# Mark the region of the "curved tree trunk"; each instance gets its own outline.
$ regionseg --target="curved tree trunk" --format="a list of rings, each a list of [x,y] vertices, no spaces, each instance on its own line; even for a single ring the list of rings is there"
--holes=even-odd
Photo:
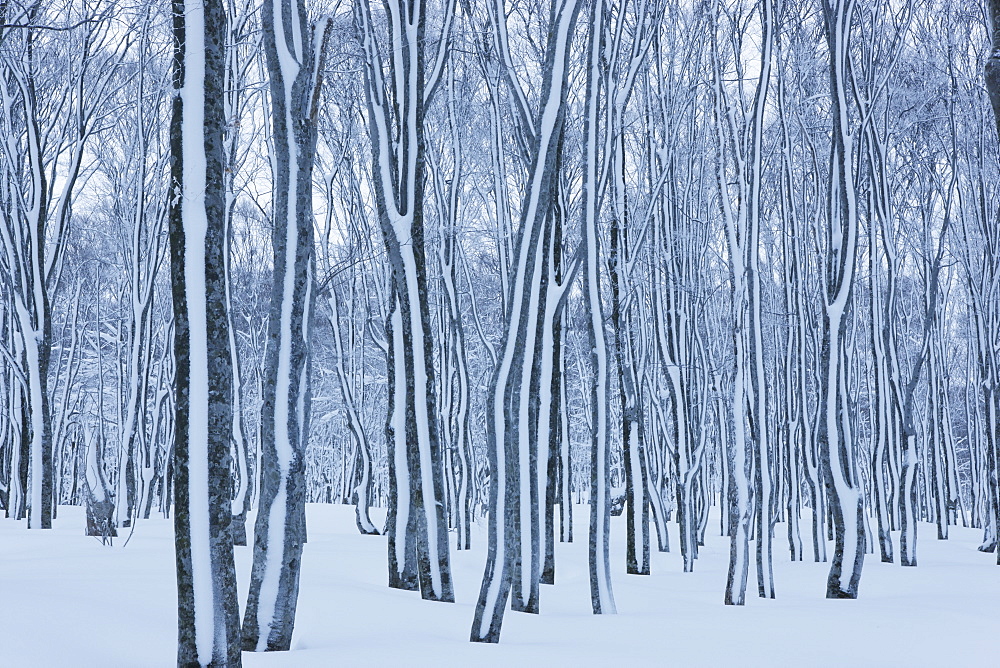
[[[833,126],[827,236],[828,241],[821,363],[819,454],[828,494],[836,544],[827,586],[827,598],[856,598],[865,552],[864,510],[855,460],[848,394],[848,357],[847,324],[856,267],[858,220],[852,134],[850,128],[848,101],[847,62],[855,0],[823,0],[827,39],[830,49],[830,71]]]
[[[273,0],[264,3],[263,30],[271,94],[274,154],[273,248],[274,274],[268,330],[269,345],[264,370],[266,386],[274,391],[266,395],[261,413],[262,433],[261,490],[254,536],[254,559],[248,598],[243,623],[243,648],[248,651],[287,651],[290,647],[296,614],[303,545],[306,540],[305,511],[305,454],[309,431],[310,388],[309,341],[314,265],[312,172],[317,138],[315,116],[322,69],[322,52],[330,21],[309,26],[304,0],[289,3]]]
[[[424,242],[424,107],[441,73],[437,68],[426,82],[424,63],[425,2],[394,0],[385,3],[389,42],[393,45],[385,70],[369,2],[355,1],[355,17],[364,57],[364,75],[376,205],[395,286],[397,316],[393,322],[393,369],[392,398],[395,475],[398,483],[406,475],[410,498],[410,520],[416,523],[413,535],[395,518],[390,536],[390,550],[401,548],[394,536],[416,536],[417,575],[423,599],[453,602],[454,594],[451,573],[438,426],[428,288]],[[446,49],[454,9],[453,5],[448,9],[439,49]],[[398,498],[397,510],[406,500]],[[397,94],[390,100],[389,89]]]

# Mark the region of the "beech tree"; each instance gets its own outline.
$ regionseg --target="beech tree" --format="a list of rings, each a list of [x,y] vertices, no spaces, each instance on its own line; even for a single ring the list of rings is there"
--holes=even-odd
[[[995,419],[1000,413],[1000,393],[997,386],[998,364],[994,347],[989,345],[990,333],[980,330],[980,346],[979,355],[987,413],[990,418],[986,426],[986,464],[984,477],[989,491],[987,535],[983,543],[984,547],[997,553],[997,562],[1000,566],[1000,551],[997,547],[1000,530],[1000,457],[999,434],[990,426],[998,424]],[[991,40],[989,56],[984,66],[985,84],[1000,139],[1000,1],[988,0],[989,35]],[[986,242],[983,247],[985,262],[981,265],[986,271],[982,274],[983,284],[993,287],[1000,276],[990,258],[995,256],[996,249],[998,217],[991,211],[983,211],[979,218]],[[996,307],[994,299],[984,299],[977,310],[980,315],[979,326],[988,326],[988,322],[995,322]]]
[[[128,38],[117,53],[105,51],[110,32],[106,17],[88,13],[75,22],[75,30],[52,30],[55,18],[39,2],[26,6],[4,6],[0,11],[0,39],[4,47],[0,54],[0,105],[2,112],[4,208],[0,232],[7,270],[2,275],[12,307],[12,331],[17,333],[16,355],[8,354],[7,360],[16,362],[21,393],[20,428],[24,446],[18,457],[27,471],[15,491],[14,506],[27,515],[30,528],[51,528],[55,490],[49,369],[53,345],[52,302],[60,287],[77,186],[86,179],[85,159],[86,147],[98,127],[96,123],[121,56],[131,43]]]
[[[549,242],[550,213],[557,184],[558,149],[565,114],[571,34],[581,3],[574,0],[553,1],[549,15],[549,38],[545,46],[537,111],[532,112],[512,61],[504,8],[498,1],[490,6],[495,48],[500,61],[496,66],[516,101],[518,128],[529,141],[528,191],[524,194],[507,295],[504,336],[487,392],[486,417],[487,452],[492,476],[489,501],[488,555],[471,634],[473,642],[498,642],[505,607],[513,585],[517,587],[513,605],[527,612],[537,612],[541,565],[539,557],[537,411],[531,408],[531,387],[549,389],[538,383],[536,358],[542,346],[538,338],[551,336],[551,331],[539,327],[538,317],[543,316],[546,282],[545,247]],[[498,208],[505,207],[507,202],[499,201]]]
[[[726,226],[727,245],[732,281],[732,301],[735,312],[734,338],[736,370],[732,403],[735,435],[731,453],[727,453],[735,486],[735,525],[732,535],[726,603],[743,605],[747,575],[750,513],[756,514],[757,573],[760,597],[774,598],[771,546],[773,521],[772,440],[769,411],[770,390],[765,376],[763,307],[760,275],[763,161],[763,140],[765,113],[770,85],[775,29],[774,7],[770,0],[764,0],[759,6],[761,36],[760,70],[749,112],[743,108],[743,101],[733,101],[717,64],[714,80],[718,183],[721,192],[720,203]],[[736,194],[731,194],[728,182],[736,178]],[[747,458],[747,442],[752,446],[752,463]],[[743,35],[733,35],[736,45],[742,44]],[[752,470],[753,494],[748,470]],[[750,498],[755,499],[755,508],[750,508]]]
[[[982,551],[997,551],[1000,287],[998,3],[871,0],[673,2],[654,0],[297,2],[66,3],[0,3],[0,508],[33,529],[50,525],[61,505],[86,505],[86,532],[104,541],[142,530],[151,515],[175,513],[181,664],[236,663],[240,652],[291,649],[309,502],[350,504],[360,533],[386,536],[388,584],[441,602],[454,600],[449,550],[476,548],[477,525],[485,525],[487,557],[469,639],[497,643],[506,609],[539,614],[564,541],[585,539],[592,612],[613,614],[618,573],[649,575],[667,553],[675,529],[681,569],[694,571],[710,534],[724,535],[731,551],[723,602],[741,605],[755,555],[759,595],[776,598],[775,559],[831,561],[826,596],[856,598],[866,552],[910,568],[927,537],[947,540],[957,524],[983,530]],[[229,544],[247,543],[246,517],[255,518],[249,595],[240,630]],[[620,530],[624,564],[611,556]]]
[[[431,71],[425,71],[426,3],[392,0],[385,6],[388,35],[379,35],[369,2],[355,1],[355,20],[362,51],[375,199],[393,279],[390,313],[386,327],[389,343],[390,399],[387,423],[387,437],[393,490],[388,523],[391,586],[407,589],[419,588],[424,599],[454,601],[440,469],[441,454],[436,415],[437,410],[424,243],[424,194],[425,180],[424,111],[441,78],[454,12],[454,0],[447,7]],[[409,554],[415,549],[417,573],[410,571]],[[381,41],[391,46],[383,57]]]
[[[254,540],[254,565],[243,627],[243,647],[248,650],[289,650],[297,602],[303,543],[306,539],[304,464],[310,405],[309,370],[309,334],[313,300],[314,261],[312,172],[317,139],[316,112],[322,60],[329,19],[310,27],[304,1],[294,3],[264,2],[263,28],[270,83],[274,155],[273,238],[274,270],[264,382],[275,393],[265,395],[262,413],[261,491]]]
[[[856,459],[852,446],[851,406],[848,400],[848,355],[847,326],[855,278],[858,235],[858,198],[854,179],[855,143],[858,134],[851,121],[847,66],[856,0],[824,0],[823,8],[830,62],[830,91],[833,126],[831,146],[829,200],[827,207],[827,249],[825,277],[823,333],[821,363],[821,401],[819,431],[820,455],[831,503],[836,545],[827,586],[827,598],[856,598],[865,552],[865,526]]]
[[[226,303],[223,130],[225,122],[223,105],[226,17],[221,0],[173,3],[174,67],[174,94],[170,136],[172,201],[170,216],[171,277],[175,327],[176,386],[174,463],[175,471],[175,539],[178,597],[178,666],[241,666],[241,642],[231,527],[230,441],[232,425],[232,365],[228,341]]]

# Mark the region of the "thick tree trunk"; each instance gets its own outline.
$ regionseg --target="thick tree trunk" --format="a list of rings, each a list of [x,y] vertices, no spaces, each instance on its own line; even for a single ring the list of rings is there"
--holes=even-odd
[[[991,546],[996,550],[998,566],[1000,563],[1000,549],[996,548],[1000,534],[1000,432],[995,421],[988,421],[987,426],[991,436],[987,438],[987,462],[986,473],[991,508],[988,526],[992,527],[992,535],[984,539],[984,547]],[[994,114],[998,135],[1000,138],[1000,0],[988,0],[989,15],[992,40],[990,55],[984,67],[985,83]],[[997,369],[1000,363],[995,357],[995,351],[989,351],[992,357],[990,362],[993,372],[990,385],[986,387],[986,397],[988,410],[994,418],[1000,417],[1000,393],[998,389]],[[996,226],[996,217],[986,225]],[[992,231],[991,238],[996,239],[996,232]],[[995,268],[995,257],[992,264]]]
[[[231,528],[230,432],[232,423],[231,374],[225,294],[225,233],[223,179],[223,134],[225,123],[222,100],[226,18],[220,0],[174,1],[174,98],[170,137],[174,199],[170,215],[171,275],[174,308],[176,375],[175,488],[175,540],[178,594],[178,666],[206,666],[233,667],[241,665],[241,646]]]

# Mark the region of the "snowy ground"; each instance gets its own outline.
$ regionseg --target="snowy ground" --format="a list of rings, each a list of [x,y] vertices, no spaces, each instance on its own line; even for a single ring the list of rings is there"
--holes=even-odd
[[[541,616],[507,612],[500,645],[470,644],[468,637],[485,556],[485,533],[480,526],[475,551],[452,552],[457,604],[423,602],[416,593],[393,591],[385,586],[386,539],[358,535],[350,506],[314,506],[308,508],[310,540],[303,561],[302,590],[292,653],[243,654],[248,667],[287,666],[600,666],[649,665],[700,666],[935,666],[1000,665],[1000,571],[994,556],[976,552],[980,531],[953,528],[950,541],[937,541],[931,525],[921,525],[917,569],[882,564],[869,554],[856,602],[823,599],[827,564],[789,563],[783,546],[784,526],[777,526],[775,564],[776,600],[758,600],[753,570],[745,608],[722,606],[728,554],[728,541],[710,535],[692,574],[682,574],[679,553],[653,554],[651,577],[624,575],[623,518],[614,518],[613,574],[618,616],[590,615],[585,544],[557,545],[556,586],[542,586]],[[64,507],[52,531],[25,531],[24,523],[0,519],[0,665],[26,668],[175,666],[175,587],[171,522],[159,519],[140,523],[128,545],[102,546],[96,539],[84,537],[82,509]],[[251,556],[250,548],[236,548],[242,600],[246,596]],[[578,536],[585,537],[586,509],[577,508]]]

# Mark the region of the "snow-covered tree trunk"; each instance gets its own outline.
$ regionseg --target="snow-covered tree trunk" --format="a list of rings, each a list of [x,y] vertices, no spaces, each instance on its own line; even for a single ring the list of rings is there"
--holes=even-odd
[[[306,540],[305,513],[306,490],[305,455],[309,426],[310,395],[309,334],[313,303],[314,245],[312,174],[316,144],[316,108],[322,73],[322,55],[330,22],[325,19],[310,27],[304,0],[288,3],[271,0],[264,3],[263,28],[271,95],[274,181],[273,230],[274,273],[268,330],[269,343],[264,372],[266,385],[273,393],[266,394],[261,414],[262,432],[261,488],[254,537],[254,561],[243,627],[243,648],[249,651],[288,651],[291,643],[297,605],[303,545]]]
[[[2,275],[10,294],[21,347],[20,372],[25,388],[21,431],[27,447],[22,458],[28,469],[25,500],[30,528],[49,528],[55,508],[56,472],[54,468],[53,422],[50,405],[50,358],[57,345],[52,332],[52,303],[59,291],[71,226],[73,202],[80,182],[85,180],[88,141],[98,127],[95,119],[105,108],[111,81],[131,43],[125,42],[114,54],[107,47],[110,20],[89,13],[74,31],[48,31],[49,9],[43,2],[22,6],[0,6],[0,40],[5,44],[0,60],[0,152],[3,156],[4,214],[0,219],[0,241],[7,269]],[[54,42],[44,38],[58,32],[62,36]]]
[[[568,382],[562,381],[558,389],[560,410],[559,415],[560,425],[558,433],[558,460],[559,482],[558,489],[560,529],[560,542],[573,542],[573,517],[571,444],[568,405]],[[568,346],[564,342],[561,334],[556,352],[559,369],[556,378],[566,379],[566,360]],[[557,325],[561,333],[565,333],[567,317],[565,308]]]
[[[548,237],[542,246],[545,257],[542,266],[545,293],[538,331],[539,342],[535,363],[537,370],[537,393],[539,397],[534,475],[538,482],[537,494],[539,545],[531,544],[533,577],[543,584],[554,584],[555,572],[554,539],[554,507],[557,482],[557,456],[560,445],[559,437],[566,407],[560,400],[563,380],[559,363],[562,330],[561,324],[568,288],[572,284],[578,263],[575,259],[564,269],[562,251],[565,208],[562,199],[563,191],[560,185],[551,207],[544,234]],[[560,169],[561,162],[557,162],[556,172]]]
[[[223,102],[226,19],[221,0],[174,0],[174,95],[170,137],[172,160],[172,191],[170,221],[171,273],[175,329],[174,344],[176,364],[175,499],[175,541],[178,595],[178,666],[241,666],[239,614],[231,532],[231,477],[230,444],[232,417],[232,386],[225,293],[225,246],[223,133],[225,124]]]
[[[398,419],[394,419],[397,481],[401,478],[399,455],[405,455],[405,470],[414,517],[418,576],[422,597],[432,600],[453,601],[439,438],[424,243],[424,109],[442,74],[439,65],[430,74],[431,80],[425,80],[424,53],[426,10],[424,1],[408,2],[393,0],[385,4],[390,49],[386,73],[369,2],[355,1],[355,20],[363,52],[368,124],[371,138],[374,189],[377,209],[395,285],[398,330],[394,328],[393,408]],[[446,52],[454,7],[449,5],[438,54]],[[397,518],[389,547],[400,549],[395,536],[405,529]]]
[[[771,389],[765,375],[760,257],[764,157],[762,153],[766,106],[769,92],[775,29],[773,2],[765,0],[759,6],[761,33],[760,68],[750,109],[745,112],[740,89],[732,93],[716,56],[714,83],[717,163],[716,177],[726,234],[733,289],[733,305],[735,312],[734,336],[737,384],[734,399],[734,418],[745,410],[746,425],[752,448],[754,514],[757,522],[756,558],[759,595],[768,598],[774,597],[772,561],[773,502],[771,420],[769,409]],[[741,541],[732,552],[731,571],[740,583],[742,545],[742,512],[736,512],[740,519],[734,537]],[[734,468],[738,508],[742,502],[742,469],[737,462]],[[737,459],[743,442],[738,437],[735,443]],[[733,594],[732,602],[738,604],[743,595]],[[731,29],[734,33],[746,29],[735,24]],[[732,191],[729,184],[735,177],[736,191]],[[736,423],[736,435],[745,427]]]
[[[103,464],[104,454],[103,442],[90,432],[89,428],[84,427],[83,451],[84,467],[84,492],[87,518],[86,535],[101,538],[102,542],[108,542],[112,538],[117,536],[117,531],[113,518],[115,505],[105,477]]]
[[[21,359],[20,338],[15,329],[14,312],[10,307],[13,297],[5,294],[6,306],[3,321],[3,344],[10,357],[5,366],[3,377],[6,384],[4,407],[6,418],[0,443],[3,451],[0,461],[0,492],[5,517],[17,519],[23,518],[26,508],[26,467],[22,467],[22,446],[24,401],[23,396],[25,386],[19,363]]]
[[[827,584],[827,598],[856,598],[865,552],[865,530],[863,502],[855,457],[848,390],[848,356],[847,325],[855,276],[858,232],[858,209],[855,185],[854,146],[856,135],[852,132],[848,105],[850,97],[847,67],[855,0],[823,0],[823,11],[829,48],[832,115],[831,169],[827,218],[827,242],[821,363],[819,450],[834,525],[835,551]]]
[[[548,411],[547,440],[542,446],[547,452],[547,461],[540,463],[540,503],[543,503],[543,558],[540,583],[545,584],[555,584],[555,504],[560,503],[560,531],[563,538],[570,528],[564,524],[572,521],[562,503],[561,462],[564,438],[568,438],[564,425],[568,420],[567,407],[564,401],[565,384],[563,358],[563,328],[565,308],[564,303],[545,324],[549,329],[551,346],[547,353],[550,357],[550,391],[551,405]],[[566,216],[563,208],[557,205],[553,212],[551,247],[554,255],[550,284],[556,286],[570,284],[565,279],[562,262],[563,224]]]
[[[998,565],[1000,565],[1000,551],[997,547],[1000,530],[1000,435],[996,427],[1000,414],[1000,381],[995,350],[985,350],[980,355],[990,355],[990,361],[981,361],[981,367],[988,367],[993,372],[985,379],[984,390],[989,418],[986,427],[989,434],[986,440],[987,455],[985,472],[991,507],[988,525],[992,527],[992,536],[988,536],[983,545],[988,546],[991,542],[996,552]],[[992,40],[990,54],[984,68],[984,78],[994,117],[999,139],[1000,137],[1000,0],[988,0],[990,34]],[[990,228],[989,240],[995,241],[998,234],[996,216],[983,223]],[[991,277],[995,283],[1000,275],[995,267],[995,263],[987,259],[987,264],[992,265]],[[992,303],[993,314],[998,306]],[[985,344],[987,340],[983,339],[981,343]]]
[[[757,525],[756,538],[758,592],[761,597],[774,598],[774,580],[772,562],[772,545],[774,518],[774,489],[773,472],[776,449],[772,442],[774,430],[771,424],[770,405],[772,391],[765,373],[765,361],[762,284],[763,277],[760,269],[761,245],[761,223],[765,213],[762,207],[764,168],[763,142],[766,104],[769,90],[776,27],[773,0],[763,0],[759,7],[762,29],[760,71],[756,93],[754,98],[750,129],[749,172],[748,176],[749,214],[745,246],[749,303],[749,323],[750,380],[754,404],[752,408],[752,433],[754,449],[754,466],[756,482],[755,507]]]
[[[888,563],[893,562],[893,544],[890,530],[892,513],[888,499],[890,482],[888,461],[890,448],[899,432],[890,377],[891,367],[886,350],[886,343],[889,326],[885,319],[886,309],[877,270],[880,263],[878,259],[876,225],[872,220],[869,224],[869,277],[872,350],[874,370],[872,420],[873,440],[871,459],[873,502],[875,508],[881,561]],[[878,212],[876,192],[882,192],[873,187],[870,196],[870,209]],[[869,160],[876,156],[874,147],[869,143]],[[880,174],[873,171],[873,183],[879,183]],[[890,276],[895,274],[894,266],[889,268]]]
[[[131,151],[125,155],[134,160],[135,170],[127,171],[122,184],[123,218],[127,225],[128,243],[124,250],[127,264],[126,295],[128,302],[127,334],[124,343],[126,354],[123,362],[125,381],[123,420],[118,427],[120,443],[117,492],[115,496],[117,519],[120,526],[129,526],[140,514],[140,505],[151,496],[150,440],[156,437],[148,431],[148,398],[153,375],[154,321],[155,315],[153,305],[159,271],[165,258],[164,237],[168,207],[161,179],[166,156],[154,153],[159,119],[153,112],[163,108],[158,104],[149,109],[150,97],[160,102],[166,92],[148,72],[150,56],[150,26],[143,22],[139,46],[140,73],[136,83],[135,115]]]
[[[458,115],[454,60],[448,64],[446,77],[448,136],[451,170],[446,177],[442,170],[435,171],[433,180],[440,224],[440,244],[438,250],[438,264],[444,290],[440,337],[442,373],[441,386],[443,439],[450,464],[446,468],[453,491],[450,497],[452,524],[456,530],[456,548],[467,551],[471,546],[472,506],[472,479],[473,468],[470,411],[471,396],[468,357],[458,284],[458,268],[463,259],[459,251],[462,238],[460,234],[463,175],[462,125]]]
[[[0,99],[3,111],[2,137],[7,165],[21,165],[21,151],[27,154],[24,174],[4,174],[11,181],[24,180],[16,185],[19,197],[9,205],[0,225],[8,275],[7,279],[19,338],[21,377],[23,384],[21,438],[28,448],[19,454],[20,464],[28,469],[24,496],[29,528],[51,528],[52,512],[52,462],[51,421],[48,392],[48,370],[51,345],[51,308],[46,283],[45,260],[46,222],[50,186],[44,164],[42,126],[40,122],[34,72],[36,55],[31,45],[34,34],[29,30],[24,32],[22,49],[13,52],[24,59],[25,72],[20,63],[4,63],[4,76],[0,78]],[[21,130],[13,124],[23,115],[24,140],[20,140]],[[31,21],[36,17],[36,7],[19,18]],[[6,32],[1,35],[9,44],[15,38]]]
[[[415,506],[408,468],[406,430],[406,376],[403,362],[405,351],[402,329],[402,318],[396,295],[397,291],[394,280],[390,279],[392,283],[389,310],[385,325],[387,344],[387,380],[388,390],[386,432],[387,467],[389,480],[387,521],[385,531],[388,538],[388,583],[390,587],[407,590],[419,590],[417,571],[417,515],[419,508]]]
[[[362,467],[357,486],[353,491],[353,501],[356,506],[356,523],[361,534],[378,536],[379,532],[370,518],[368,502],[372,480],[371,447],[360,416],[351,383],[344,360],[349,353],[344,344],[340,328],[340,298],[331,286],[329,300],[331,311],[331,327],[333,331],[337,357],[335,364],[344,407],[347,417],[347,424],[359,456]]]
[[[545,364],[540,337],[551,337],[551,329],[544,329],[549,271],[547,253],[551,238],[551,208],[558,189],[558,163],[567,88],[571,34],[580,4],[579,0],[556,0],[552,8],[551,23],[542,72],[541,96],[537,118],[531,118],[523,91],[512,68],[505,71],[508,83],[520,103],[522,130],[529,134],[532,146],[527,189],[522,200],[521,224],[513,255],[502,347],[487,392],[486,421],[487,449],[491,473],[487,561],[470,638],[475,642],[498,642],[507,598],[517,578],[514,608],[537,613],[539,579],[541,575],[538,499],[538,462],[537,437],[539,425],[538,403],[547,403],[531,391],[549,393],[551,385],[541,387],[535,363]],[[498,1],[491,9],[496,45],[506,68],[510,66],[504,7]]]
[[[234,298],[236,278],[233,265],[237,251],[234,235],[234,220],[238,194],[237,177],[246,161],[247,143],[241,127],[249,118],[251,96],[248,89],[247,75],[259,54],[260,42],[249,38],[257,25],[252,19],[257,8],[250,5],[240,6],[239,0],[227,0],[227,10],[229,18],[226,57],[225,111],[227,122],[227,130],[224,138],[226,163],[225,178],[227,241],[226,267],[227,277],[227,308],[230,319],[229,345],[233,362],[233,448],[235,488],[232,504],[234,545],[247,546],[246,518],[250,508],[251,482],[251,440],[246,432],[246,416],[249,411],[244,404],[244,370],[237,341],[238,334]],[[248,42],[254,45],[248,50]]]
[[[599,201],[599,157],[600,126],[599,119],[604,43],[605,6],[603,0],[592,0],[590,18],[591,33],[587,49],[587,85],[584,127],[584,208],[582,220],[583,264],[583,290],[588,318],[588,334],[591,352],[591,365],[595,376],[591,394],[594,417],[591,457],[589,559],[592,609],[595,614],[616,614],[610,574],[610,448],[608,428],[609,393],[610,387],[608,354],[609,348],[605,330],[601,293],[598,225],[600,212]]]
[[[790,126],[788,115],[786,84],[782,59],[782,40],[775,38],[775,49],[777,53],[776,83],[777,110],[781,129],[780,188],[780,211],[783,224],[781,249],[784,308],[787,318],[784,346],[784,368],[782,378],[784,385],[784,421],[782,426],[787,484],[787,533],[791,561],[800,561],[804,558],[800,524],[802,505],[802,483],[807,437],[804,417],[809,408],[806,398],[799,390],[799,380],[808,371],[798,365],[798,347],[803,344],[801,340],[801,321],[804,316],[799,310],[797,295],[804,287],[801,278],[803,270],[799,267],[797,234],[803,225],[800,208],[797,204]]]
[[[84,495],[87,508],[88,524],[86,534],[99,536],[104,540],[117,536],[115,517],[116,500],[108,483],[105,468],[105,456],[106,436],[104,420],[104,368],[102,339],[103,319],[100,299],[95,303],[94,335],[97,363],[97,406],[87,406],[96,416],[97,425],[93,430],[93,441],[89,435],[90,425],[84,425]],[[101,273],[99,265],[96,272],[96,281],[99,293],[101,284]]]
[[[622,277],[628,273],[624,270],[628,263],[628,214],[624,180],[625,160],[624,135],[615,142],[614,180],[615,210],[611,225],[610,253],[608,262],[612,296],[611,319],[615,337],[614,360],[619,381],[619,392],[621,399],[622,421],[621,426],[626,478],[626,571],[631,574],[649,575],[650,570],[650,550],[648,480],[645,450],[645,426],[643,416],[643,404],[635,361],[634,324],[629,316],[628,301],[623,315],[622,310]]]

